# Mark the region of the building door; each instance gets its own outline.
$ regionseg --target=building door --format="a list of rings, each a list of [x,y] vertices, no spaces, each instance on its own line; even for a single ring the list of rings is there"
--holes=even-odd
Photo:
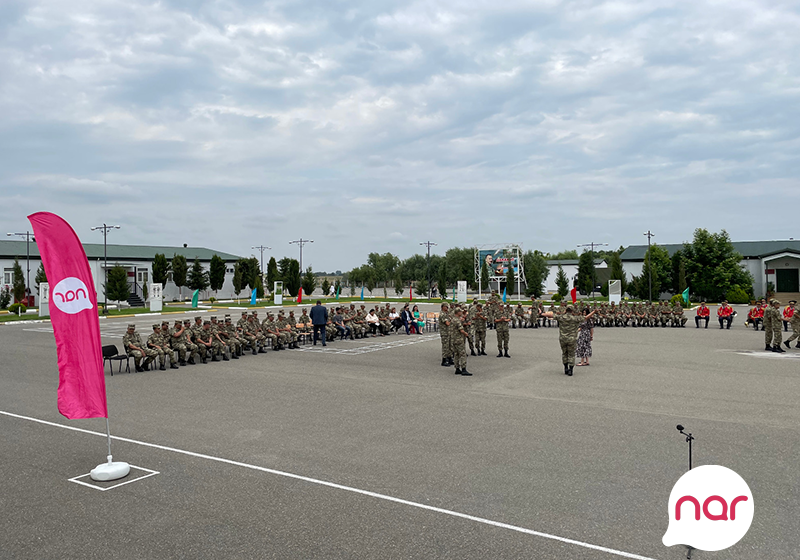
[[[800,276],[798,273],[798,269],[776,269],[776,292],[800,292]]]

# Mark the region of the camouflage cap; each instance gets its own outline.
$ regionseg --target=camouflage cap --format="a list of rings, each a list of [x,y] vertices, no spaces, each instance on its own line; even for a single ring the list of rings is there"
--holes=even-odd
[[[154,329],[160,329],[161,325],[159,324],[153,324],[152,327]]]
[[[161,324],[162,326],[166,325],[167,327],[169,324],[170,323],[166,320],[163,320]]]
[[[190,319],[184,319],[183,322],[183,324],[189,324],[191,323]]]
[[[225,319],[230,319],[231,317],[231,315],[230,314],[226,314],[224,315]]]
[[[292,310],[290,310],[289,313],[289,315],[294,315],[294,311]]]
[[[284,312],[282,309],[278,311],[278,315],[283,315],[284,313]]]
[[[176,324],[181,324],[181,320],[179,319],[177,319],[173,322]],[[188,322],[187,320],[186,322]]]
[[[247,316],[247,311],[243,311],[241,315],[244,317]]]
[[[193,319],[196,321],[202,321],[202,317],[201,316],[197,316]]]
[[[217,319],[217,317],[215,316],[211,316],[210,319],[212,321],[216,321]]]
[[[781,302],[779,300],[775,299],[774,298],[771,302],[772,305],[779,306],[781,305]]]
[[[211,321],[209,320],[204,320],[203,323],[205,325],[210,325],[211,323]]]
[[[135,324],[128,324],[127,328],[130,329],[135,329]]]
[[[232,322],[232,320],[230,316],[226,316],[225,318],[225,322]]]

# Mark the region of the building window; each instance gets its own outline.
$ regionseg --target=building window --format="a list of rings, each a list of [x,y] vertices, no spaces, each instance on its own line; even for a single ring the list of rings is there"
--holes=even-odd
[[[149,271],[145,269],[146,270],[138,270],[137,273],[137,282],[139,283],[146,284],[148,281],[148,275]]]
[[[3,282],[6,285],[11,285],[13,282],[13,269],[7,269],[4,269]]]
[[[234,272],[234,268],[227,268],[226,272],[229,274],[233,274]]]

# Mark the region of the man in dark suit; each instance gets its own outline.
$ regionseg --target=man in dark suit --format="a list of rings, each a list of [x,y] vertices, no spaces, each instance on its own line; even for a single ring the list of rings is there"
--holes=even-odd
[[[321,305],[321,301],[318,300],[315,306],[311,308],[310,315],[313,327],[313,344],[316,345],[318,338],[318,332],[321,332],[322,346],[326,346],[326,327],[328,319],[328,313],[327,308]]]

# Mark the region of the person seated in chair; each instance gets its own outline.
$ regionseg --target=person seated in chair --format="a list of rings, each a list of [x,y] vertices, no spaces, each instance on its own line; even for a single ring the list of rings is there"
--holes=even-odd
[[[383,324],[381,322],[374,309],[371,309],[368,314],[366,318],[367,323],[371,331],[372,337],[376,337],[376,330],[380,331],[381,336],[385,336]]]

